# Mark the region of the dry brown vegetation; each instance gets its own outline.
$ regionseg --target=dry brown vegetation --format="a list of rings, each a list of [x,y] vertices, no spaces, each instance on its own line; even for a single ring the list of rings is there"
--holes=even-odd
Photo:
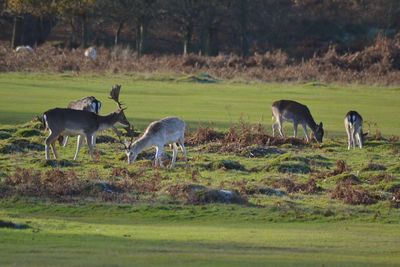
[[[265,126],[260,123],[254,124],[246,122],[241,119],[238,123],[234,124],[227,129],[225,133],[218,131],[211,127],[200,127],[194,131],[187,134],[187,144],[194,146],[207,144],[206,150],[207,149],[214,152],[230,152],[238,154],[246,153],[247,154],[260,154],[262,155],[270,153],[274,153],[271,148],[267,151],[262,151],[264,147],[275,146],[281,146],[287,144],[295,146],[303,146],[308,144],[304,139],[289,137],[282,137],[278,136],[274,137],[268,134]],[[279,150],[274,152],[279,154]]]
[[[3,181],[1,185],[3,190],[0,190],[0,193],[3,197],[16,195],[32,197],[48,197],[54,199],[68,200],[77,197],[81,198],[90,197],[101,198],[102,200],[109,201],[133,202],[137,199],[139,195],[154,194],[161,189],[161,180],[169,178],[163,176],[157,171],[149,178],[141,179],[143,170],[136,172],[130,172],[124,168],[115,168],[111,170],[111,180],[108,178],[106,183],[103,179],[95,169],[91,170],[83,177],[78,176],[73,170],[63,170],[56,168],[46,171],[42,171],[23,168],[16,168],[16,170]]]
[[[301,192],[307,194],[312,194],[317,193],[322,191],[322,188],[317,185],[315,180],[313,179],[308,180],[306,183],[296,183],[293,179],[287,178],[283,178],[278,180],[272,185],[276,188],[281,188],[285,189],[288,193],[296,193]]]
[[[347,180],[345,181],[340,181],[335,188],[331,193],[331,199],[338,199],[342,200],[347,204],[357,205],[361,204],[368,205],[376,203],[380,198],[378,195],[371,193],[364,189],[359,187],[357,189],[354,185],[352,181]]]
[[[219,79],[236,79],[270,81],[296,81],[345,82],[375,83],[386,85],[400,83],[400,38],[388,39],[379,36],[374,44],[359,52],[353,53],[339,54],[333,46],[320,55],[316,55],[308,60],[300,62],[289,58],[287,54],[280,50],[268,52],[264,54],[258,54],[244,58],[234,55],[221,55],[214,57],[197,56],[193,54],[186,56],[162,55],[163,56],[145,55],[139,59],[133,50],[127,48],[117,47],[110,49],[103,47],[98,47],[98,57],[95,61],[85,58],[83,49],[74,49],[70,50],[53,47],[48,44],[37,47],[35,53],[15,53],[5,44],[0,45],[0,72],[17,71],[48,72],[101,73],[170,73],[178,75],[193,73],[207,73],[212,77]]]

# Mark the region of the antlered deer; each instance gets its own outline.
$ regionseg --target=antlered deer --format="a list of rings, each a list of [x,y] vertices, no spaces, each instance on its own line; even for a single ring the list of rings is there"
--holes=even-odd
[[[45,154],[46,160],[50,160],[49,150],[49,146],[51,146],[54,156],[57,160],[57,154],[55,146],[55,143],[59,135],[78,135],[77,149],[74,158],[75,161],[82,145],[83,137],[86,138],[89,148],[90,155],[94,160],[93,151],[93,146],[91,141],[93,136],[97,132],[111,127],[118,122],[127,126],[131,126],[129,122],[126,118],[124,112],[125,108],[123,108],[119,100],[119,95],[121,87],[120,84],[112,87],[110,94],[110,98],[116,102],[118,106],[117,110],[105,116],[101,116],[85,110],[78,110],[61,108],[57,108],[46,111],[43,116],[46,126],[50,133],[45,142]]]
[[[365,136],[369,133],[363,133],[362,125],[363,123],[363,119],[361,115],[358,112],[354,111],[349,111],[346,115],[344,121],[344,123],[346,131],[348,138],[348,149],[352,148],[350,147],[355,148],[357,142],[360,148],[362,148],[364,144],[364,142]]]
[[[316,124],[307,106],[306,106],[295,101],[287,100],[280,100],[273,103],[272,106],[273,119],[275,119],[275,123],[273,123],[272,128],[273,132],[273,136],[275,136],[275,128],[278,127],[279,133],[283,138],[282,125],[284,121],[289,121],[293,122],[294,132],[294,137],[298,136],[297,135],[297,130],[298,124],[302,125],[307,142],[309,142],[309,139],[307,131],[307,126],[313,131],[314,137],[318,143],[322,143],[324,133],[323,126],[322,122]]]
[[[164,146],[168,144],[172,144],[173,148],[173,156],[170,168],[173,168],[175,165],[178,149],[176,144],[178,144],[184,156],[185,161],[187,162],[187,158],[186,151],[184,144],[184,137],[186,125],[184,121],[179,118],[175,117],[168,117],[158,121],[154,121],[148,126],[143,135],[134,142],[130,141],[125,147],[125,152],[127,156],[129,164],[135,161],[139,153],[144,150],[151,147],[156,147],[155,162],[155,166],[165,167],[163,165],[161,156],[162,156],[164,150]]]

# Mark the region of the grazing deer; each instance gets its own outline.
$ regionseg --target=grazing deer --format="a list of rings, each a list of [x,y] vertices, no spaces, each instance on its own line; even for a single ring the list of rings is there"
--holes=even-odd
[[[187,164],[187,158],[186,149],[184,145],[184,137],[186,125],[184,121],[176,117],[168,117],[158,121],[154,121],[148,126],[143,135],[134,142],[130,141],[128,144],[124,144],[125,148],[125,152],[127,156],[129,164],[135,161],[139,153],[147,148],[154,147],[156,148],[155,160],[154,167],[164,167],[162,160],[162,155],[164,150],[164,146],[168,144],[172,144],[173,150],[173,156],[170,167],[171,168],[175,167],[176,158],[178,150],[177,145],[178,144],[184,156],[184,158]]]
[[[92,112],[99,114],[101,107],[101,102],[94,97],[93,96],[89,96],[78,100],[70,102],[67,107],[68,108],[78,110],[84,110]],[[61,145],[64,147],[67,145],[68,140],[68,136],[64,136],[60,135],[58,139]],[[92,140],[91,141],[93,146],[95,146],[96,140],[96,136],[94,135]]]
[[[346,115],[344,121],[344,123],[346,131],[348,138],[348,149],[350,150],[351,147],[354,148],[356,147],[356,142],[358,142],[359,147],[362,148],[364,144],[364,140],[366,135],[368,135],[368,133],[363,133],[362,125],[363,123],[363,119],[361,115],[358,112],[354,111],[349,111]]]
[[[316,124],[307,106],[294,101],[288,100],[280,100],[272,103],[272,108],[273,118],[276,122],[272,124],[273,136],[275,136],[275,128],[278,127],[279,133],[283,138],[282,125],[284,121],[289,121],[293,122],[294,132],[294,137],[298,136],[297,135],[297,129],[298,123],[302,125],[307,142],[310,142],[309,137],[307,131],[307,126],[313,131],[314,137],[318,143],[322,143],[324,133],[323,126],[322,122]]]
[[[45,154],[46,160],[50,160],[49,150],[49,146],[51,146],[54,156],[57,160],[57,154],[55,146],[55,143],[59,135],[78,135],[77,147],[74,158],[76,160],[83,141],[83,137],[85,137],[87,141],[90,155],[94,160],[92,138],[97,132],[111,127],[118,122],[127,126],[131,125],[126,118],[124,112],[126,108],[122,108],[122,104],[119,100],[119,95],[121,87],[120,84],[112,87],[110,94],[110,99],[113,99],[117,103],[118,107],[116,111],[104,116],[99,115],[85,110],[78,110],[62,108],[57,108],[46,111],[43,116],[46,127],[50,133],[45,142]]]

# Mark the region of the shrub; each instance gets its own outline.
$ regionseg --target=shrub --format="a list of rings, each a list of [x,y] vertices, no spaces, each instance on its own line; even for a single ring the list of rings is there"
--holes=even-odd
[[[223,138],[224,134],[220,132],[217,132],[214,128],[210,127],[199,127],[195,132],[191,133],[188,135],[186,143],[190,145],[196,145],[219,141]]]
[[[329,47],[326,51],[322,52],[307,60],[298,61],[288,57],[286,53],[280,50],[274,50],[264,53],[242,58],[235,55],[221,55],[214,57],[210,57],[191,54],[186,56],[160,55],[144,55],[139,59],[136,54],[129,48],[118,47],[109,49],[104,47],[98,47],[98,56],[95,62],[88,60],[83,56],[84,50],[80,48],[71,50],[52,47],[49,43],[37,47],[34,54],[24,55],[12,51],[6,43],[0,43],[1,58],[0,63],[0,70],[5,71],[63,72],[88,73],[168,73],[177,75],[192,74],[189,78],[194,82],[213,82],[218,79],[231,79],[260,80],[270,82],[291,82],[318,81],[326,83],[335,82],[351,83],[350,82],[381,84],[387,85],[400,83],[400,45],[398,40],[378,37],[374,44],[358,52],[339,54],[334,46]],[[212,79],[196,76],[195,73],[207,73]]]

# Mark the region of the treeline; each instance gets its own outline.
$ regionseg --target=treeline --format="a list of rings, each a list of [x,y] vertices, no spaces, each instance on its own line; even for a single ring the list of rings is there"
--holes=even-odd
[[[138,55],[147,54],[182,54],[193,53],[211,56],[231,53],[242,56],[252,55],[278,49],[285,51],[291,58],[308,58],[315,54],[327,51],[330,46],[335,45],[338,52],[350,52],[359,51],[372,44],[378,35],[394,38],[400,29],[400,0],[394,0],[174,0],[0,0],[0,38],[9,41],[12,48],[18,45],[39,45],[50,40],[67,47],[108,46],[121,45],[133,47]]]

